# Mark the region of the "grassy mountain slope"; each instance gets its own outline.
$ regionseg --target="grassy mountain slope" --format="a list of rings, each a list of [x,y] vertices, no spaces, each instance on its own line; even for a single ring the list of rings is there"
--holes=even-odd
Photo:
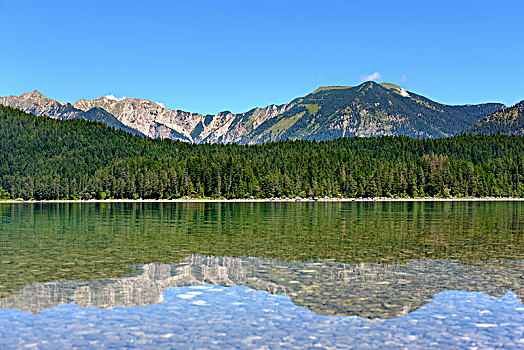
[[[414,137],[442,137],[455,135],[472,125],[482,117],[503,107],[503,104],[491,103],[478,105],[450,106],[437,103],[392,84],[367,82],[355,87],[328,87],[320,88],[304,97],[293,101],[294,107],[278,117],[267,121],[243,139],[240,143],[254,143],[281,140],[286,138],[327,140],[335,138],[353,136],[403,135]]]
[[[191,144],[178,141],[144,138],[111,128],[99,122],[92,122],[80,119],[62,120],[33,116],[12,108],[0,106],[0,197],[45,199],[106,198],[175,198],[186,196],[241,198],[338,196],[351,197],[402,196],[524,196],[524,136],[490,135],[462,135],[449,138],[417,139],[401,136],[362,138],[356,137],[342,138],[325,142],[313,142],[305,140],[290,140],[258,145]]]
[[[461,133],[483,117],[503,107],[502,104],[491,103],[477,105],[451,106],[437,103],[393,84],[367,82],[355,87],[342,86],[322,87],[309,94],[282,105],[272,105],[262,108],[255,108],[245,113],[235,114],[227,111],[212,115],[204,115],[177,110],[166,109],[162,105],[148,100],[129,98],[119,101],[103,97],[93,100],[80,100],[73,105],[52,100],[37,92],[0,98],[0,103],[32,113],[60,119],[80,118],[103,122],[116,128],[154,138],[167,138],[193,143],[228,143],[253,144],[288,139],[329,140],[341,137],[360,136],[403,135],[419,138],[445,137]]]

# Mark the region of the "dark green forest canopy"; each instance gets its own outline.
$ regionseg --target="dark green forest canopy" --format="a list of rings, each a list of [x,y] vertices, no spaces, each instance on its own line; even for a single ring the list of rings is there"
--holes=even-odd
[[[100,123],[81,120],[56,120],[45,117],[37,117],[11,108],[0,106],[0,198],[42,199],[139,198],[220,197],[230,198],[305,197],[356,197],[397,196],[401,197],[442,196],[513,196],[524,197],[524,137],[500,135],[466,135],[435,139],[416,139],[399,136],[372,138],[344,138],[322,142],[299,140],[289,140],[252,146],[211,144],[195,145],[171,140],[149,139],[117,130]]]

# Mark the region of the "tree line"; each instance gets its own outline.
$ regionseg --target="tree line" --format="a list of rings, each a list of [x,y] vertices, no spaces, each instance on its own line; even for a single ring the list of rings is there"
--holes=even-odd
[[[428,139],[417,139],[401,136],[389,136],[374,138],[344,138],[328,141],[288,140],[256,145],[191,144],[177,141],[145,138],[114,129],[104,124],[82,120],[56,120],[45,117],[37,117],[12,108],[0,106],[0,198],[48,200],[53,199],[78,199],[135,198],[166,199],[185,197],[206,198],[336,197],[464,197],[469,196],[524,197],[524,137],[500,135],[462,135],[448,138]]]

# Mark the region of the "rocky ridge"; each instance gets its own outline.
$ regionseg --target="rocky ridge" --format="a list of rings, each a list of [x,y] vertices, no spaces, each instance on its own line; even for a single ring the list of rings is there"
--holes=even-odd
[[[81,100],[75,103],[75,107],[85,111],[98,107],[108,111],[126,125],[137,130],[150,137],[157,138],[168,138],[195,143],[210,142],[230,143],[239,142],[245,133],[255,129],[264,122],[281,114],[289,109],[290,104],[280,106],[272,105],[262,108],[256,108],[246,113],[234,114],[228,111],[222,112],[216,115],[205,115],[177,110],[166,109],[154,102],[142,99],[130,98],[118,101],[103,97],[93,100]]]
[[[46,116],[57,119],[86,119],[86,120],[102,122],[112,127],[143,136],[145,135],[134,128],[126,126],[113,115],[102,108],[97,106],[83,110],[79,109],[68,103],[60,102],[48,98],[36,90],[32,92],[25,93],[19,96],[14,96],[0,97],[0,104],[19,109],[37,116]]]
[[[522,281],[523,266],[521,260],[514,266],[471,265],[447,260],[412,260],[399,264],[375,264],[371,263],[347,264],[328,261],[287,262],[282,260],[251,257],[238,258],[191,255],[178,264],[143,264],[138,275],[111,278],[103,280],[75,281],[60,281],[30,284],[8,297],[0,300],[0,308],[16,308],[31,312],[38,312],[56,305],[73,302],[82,307],[93,306],[103,308],[154,304],[161,301],[165,290],[169,288],[193,285],[212,284],[223,286],[243,285],[256,290],[288,295],[295,304],[320,314],[335,315],[355,315],[367,318],[395,318],[416,310],[431,301],[436,294],[448,290],[459,290],[474,291],[500,297],[510,290],[514,291],[521,300],[524,296]]]
[[[45,97],[37,91],[20,95],[0,98],[0,104],[20,109],[26,112],[61,119],[80,118],[104,122],[114,127],[153,138],[166,138],[194,143],[229,143],[252,144],[289,139],[328,140],[341,137],[358,136],[404,135],[414,137],[445,137],[461,133],[483,117],[502,108],[502,104],[491,103],[478,105],[450,106],[437,103],[393,84],[367,82],[355,87],[338,86],[320,88],[309,94],[285,104],[252,109],[244,113],[236,114],[226,111],[213,115],[206,115],[178,110],[166,109],[162,105],[145,99],[129,98],[119,100],[102,97],[92,100],[83,99],[73,104],[59,102]]]

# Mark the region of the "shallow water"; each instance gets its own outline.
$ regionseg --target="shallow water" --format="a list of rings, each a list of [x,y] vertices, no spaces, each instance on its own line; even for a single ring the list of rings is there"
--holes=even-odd
[[[30,345],[52,348],[66,344],[97,348],[101,346],[186,347],[191,343],[203,347],[259,347],[265,344],[279,347],[334,346],[380,347],[379,345],[419,347],[524,347],[524,246],[524,202],[412,202],[236,203],[92,203],[0,204],[0,326],[0,347],[14,348]],[[234,323],[238,312],[242,313],[242,324]]]

